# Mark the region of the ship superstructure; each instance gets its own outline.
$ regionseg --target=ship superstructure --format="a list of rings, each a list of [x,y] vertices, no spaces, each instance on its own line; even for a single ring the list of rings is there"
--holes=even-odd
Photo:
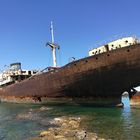
[[[126,38],[122,38],[108,43],[99,47],[93,49],[89,51],[89,56],[100,54],[105,52],[114,50],[125,47],[133,45],[140,43],[139,39],[138,39],[135,37],[124,37]]]
[[[6,86],[14,83],[19,82],[32,76],[36,74],[38,72],[35,70],[22,70],[21,67],[21,63],[17,62],[19,63],[14,63],[10,64],[10,67],[9,65],[8,69],[2,71],[2,73],[0,73],[0,87]]]

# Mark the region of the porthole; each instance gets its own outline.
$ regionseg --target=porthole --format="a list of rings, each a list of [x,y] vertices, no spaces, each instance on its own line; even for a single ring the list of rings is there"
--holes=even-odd
[[[129,48],[128,50],[127,48],[127,52],[130,52]]]
[[[125,43],[128,43],[128,40],[126,40]]]

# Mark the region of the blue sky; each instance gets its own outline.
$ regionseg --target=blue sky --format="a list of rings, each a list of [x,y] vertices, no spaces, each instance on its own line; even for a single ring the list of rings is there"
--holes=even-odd
[[[42,69],[48,66],[52,65],[51,53],[50,48],[45,47],[46,42],[51,40],[50,29],[50,21],[54,21],[55,42],[61,46],[61,49],[57,56],[59,65],[63,65],[68,63],[70,57],[74,57],[78,59],[87,56],[90,49],[94,47],[117,38],[124,36],[136,35],[136,36],[140,37],[140,0],[0,0],[0,63],[0,67],[2,70],[4,66],[14,62],[21,62],[24,69]]]

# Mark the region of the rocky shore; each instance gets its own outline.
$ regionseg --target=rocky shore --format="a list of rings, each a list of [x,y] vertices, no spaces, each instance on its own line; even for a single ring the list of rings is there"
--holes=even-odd
[[[80,125],[82,120],[81,117],[68,117],[62,116],[64,117],[55,118],[49,122],[52,126],[55,126],[53,127],[52,127],[47,130],[41,132],[39,136],[34,138],[30,138],[29,140],[106,140],[103,138],[98,137],[96,133],[88,132],[86,130],[82,129]]]
[[[27,140],[107,140],[103,138],[100,138],[97,134],[93,132],[89,132],[85,129],[83,128],[82,124],[85,120],[85,118],[81,116],[76,116],[72,117],[70,116],[66,116],[58,117],[53,119],[47,118],[43,119],[39,114],[43,112],[52,110],[52,108],[48,108],[48,107],[43,106],[38,109],[31,109],[27,112],[22,112],[22,113],[17,115],[16,118],[16,119],[25,120],[30,120],[35,121],[42,125],[46,126],[49,128],[46,130],[41,131],[43,132],[39,132],[40,134],[36,137],[30,138]]]

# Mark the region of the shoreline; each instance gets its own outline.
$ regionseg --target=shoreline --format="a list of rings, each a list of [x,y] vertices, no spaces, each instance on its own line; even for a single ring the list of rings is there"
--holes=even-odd
[[[81,127],[81,122],[83,121],[82,117],[73,117],[61,116],[63,117],[58,117],[53,119],[53,120],[49,122],[49,123],[54,126],[52,127],[51,127],[47,130],[43,130],[37,137],[29,138],[29,140],[105,140],[107,139],[101,138],[96,134],[98,133],[90,132],[86,131],[85,129]]]
[[[21,120],[31,120],[38,121],[41,123],[40,121],[42,121],[43,124],[49,126],[49,127],[40,131],[36,136],[27,138],[27,140],[107,140],[104,138],[102,138],[98,136],[98,134],[93,131],[93,132],[87,130],[83,124],[88,119],[84,116],[74,115],[75,116],[64,115],[59,117],[55,117],[51,119],[45,120],[44,121],[36,114],[41,113],[42,113],[45,111],[49,112],[47,111],[54,109],[49,107],[43,106],[39,107],[41,108],[35,109],[31,109],[27,112],[25,112],[21,113],[16,116],[16,119]]]

